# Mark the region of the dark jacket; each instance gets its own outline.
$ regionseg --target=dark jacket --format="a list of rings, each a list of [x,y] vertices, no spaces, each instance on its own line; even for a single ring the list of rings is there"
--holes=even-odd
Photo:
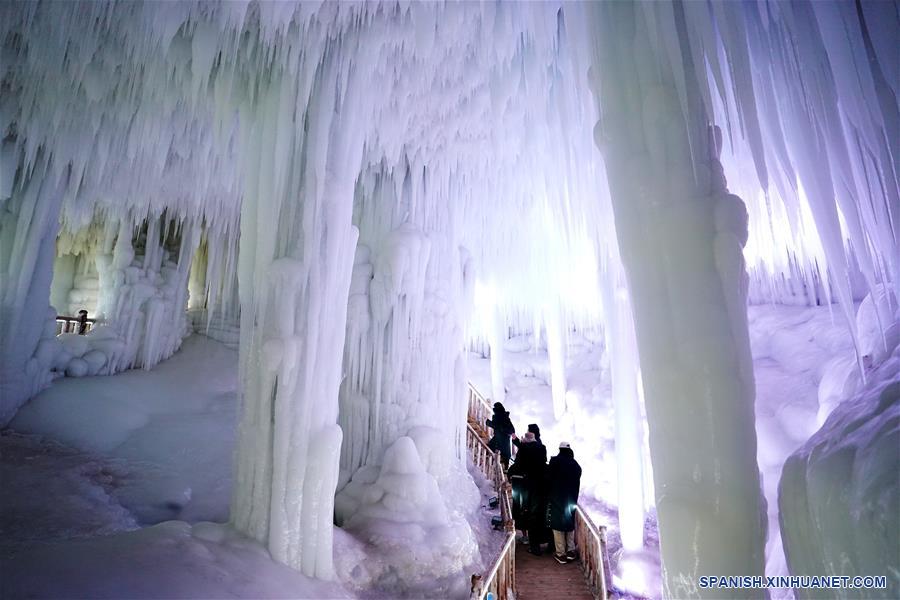
[[[486,420],[486,425],[493,429],[493,436],[489,442],[489,446],[492,450],[500,452],[502,457],[509,459],[511,454],[510,436],[516,432],[509,416],[509,412],[500,407],[500,408],[495,407],[492,419]]]
[[[522,442],[518,445],[518,449],[514,463],[510,468],[508,472],[508,476],[521,475],[528,478],[544,478],[546,467],[546,449],[544,445],[536,441],[528,443]]]
[[[514,464],[509,468],[508,473],[513,489],[513,518],[518,529],[533,531],[537,528],[545,527],[546,507],[546,448],[539,442],[521,443],[519,447]]]
[[[548,494],[550,527],[557,531],[573,531],[575,527],[574,514],[580,487],[581,468],[575,460],[573,451],[569,448],[561,448],[558,455],[550,459],[548,470]]]

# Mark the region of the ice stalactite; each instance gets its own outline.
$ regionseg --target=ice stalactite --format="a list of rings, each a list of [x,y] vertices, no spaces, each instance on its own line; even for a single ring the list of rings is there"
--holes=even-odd
[[[739,575],[764,573],[765,520],[757,467],[753,407],[753,380],[742,371],[742,358],[750,352],[744,336],[736,335],[729,307],[736,272],[721,273],[717,264],[717,205],[729,199],[712,182],[718,162],[709,142],[708,125],[689,55],[683,52],[690,42],[683,30],[684,5],[631,5],[609,3],[592,6],[590,23],[597,33],[592,76],[602,115],[594,134],[605,159],[621,255],[631,292],[650,436],[665,590],[667,597],[721,597],[722,590],[706,591],[697,588],[698,576],[708,573]]]
[[[67,184],[67,176],[56,176],[51,169],[52,153],[39,149],[31,163],[25,163],[16,152],[4,153],[3,162],[11,161],[12,167],[4,163],[4,172],[16,174],[9,188],[10,196],[4,198],[0,218],[0,343],[2,350],[0,357],[0,425],[5,425],[24,402],[49,382],[51,376],[49,370],[35,355],[44,330],[48,313],[55,240],[58,227],[57,220]]]
[[[442,433],[448,454],[461,461],[460,439],[465,418],[463,320],[473,272],[467,250],[459,247],[451,216],[442,215],[432,231],[424,229],[431,221],[427,214],[412,212],[409,208],[425,201],[422,188],[409,181],[419,172],[404,164],[391,171],[382,165],[364,176],[357,187],[357,204],[354,219],[360,230],[360,242],[356,254],[349,308],[345,362],[347,373],[341,392],[341,426],[352,433],[342,451],[342,466],[347,477],[364,464],[378,464],[387,446],[416,426],[429,425]]]

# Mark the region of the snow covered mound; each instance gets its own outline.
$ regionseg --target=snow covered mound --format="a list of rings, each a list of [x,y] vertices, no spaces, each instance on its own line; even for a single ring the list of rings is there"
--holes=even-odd
[[[466,504],[459,499],[470,497],[469,491],[474,493],[475,509],[479,498],[477,490],[469,477],[456,480],[455,489],[441,489],[436,478],[427,469],[412,437],[405,436],[398,439],[386,450],[381,468],[367,466],[358,470],[349,484],[339,493],[335,503],[338,522],[343,524],[344,530],[373,547],[368,553],[353,553],[364,562],[338,560],[337,569],[345,583],[363,587],[374,583],[375,587],[399,591],[435,594],[450,593],[438,580],[459,574],[478,559],[478,548],[470,526],[460,511],[447,507]],[[440,463],[433,452],[423,453],[430,464],[436,466]]]
[[[900,598],[900,547],[897,543],[897,533],[900,529],[900,346],[895,344],[881,364],[867,373],[868,382],[857,395],[839,404],[819,431],[785,463],[779,489],[780,521],[786,557],[792,575],[810,575],[887,576],[887,590],[852,590],[852,597],[879,598]],[[809,597],[802,591],[797,591],[800,597]]]

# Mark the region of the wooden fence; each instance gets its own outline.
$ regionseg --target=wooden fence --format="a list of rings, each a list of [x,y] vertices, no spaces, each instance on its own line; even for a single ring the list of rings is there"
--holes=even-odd
[[[64,333],[87,333],[92,329],[96,321],[95,319],[89,318],[85,320],[85,328],[83,332],[79,332],[79,327],[81,323],[80,319],[77,317],[59,315],[56,317],[57,335]]]

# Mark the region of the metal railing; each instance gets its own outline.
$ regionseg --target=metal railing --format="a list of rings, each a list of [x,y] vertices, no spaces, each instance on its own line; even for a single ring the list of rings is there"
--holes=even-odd
[[[504,524],[511,532],[498,558],[484,576],[472,575],[472,598],[484,599],[489,591],[498,600],[514,599],[515,589],[515,530],[511,515],[511,487],[503,470],[498,453],[492,452],[484,441],[491,435],[484,422],[492,415],[491,403],[469,382],[468,389],[468,414],[467,443],[474,462],[486,477],[493,480],[498,490]],[[611,576],[608,554],[606,527],[595,525],[582,507],[577,504],[575,512],[575,542],[579,552],[581,568],[593,596],[603,600],[613,597],[610,586]]]
[[[79,331],[79,328],[82,323],[78,317],[74,317],[61,315],[57,315],[56,319],[57,331],[57,335],[64,333],[80,333],[85,334],[91,330],[96,322],[97,319],[87,318],[84,323],[85,326],[84,331]]]

